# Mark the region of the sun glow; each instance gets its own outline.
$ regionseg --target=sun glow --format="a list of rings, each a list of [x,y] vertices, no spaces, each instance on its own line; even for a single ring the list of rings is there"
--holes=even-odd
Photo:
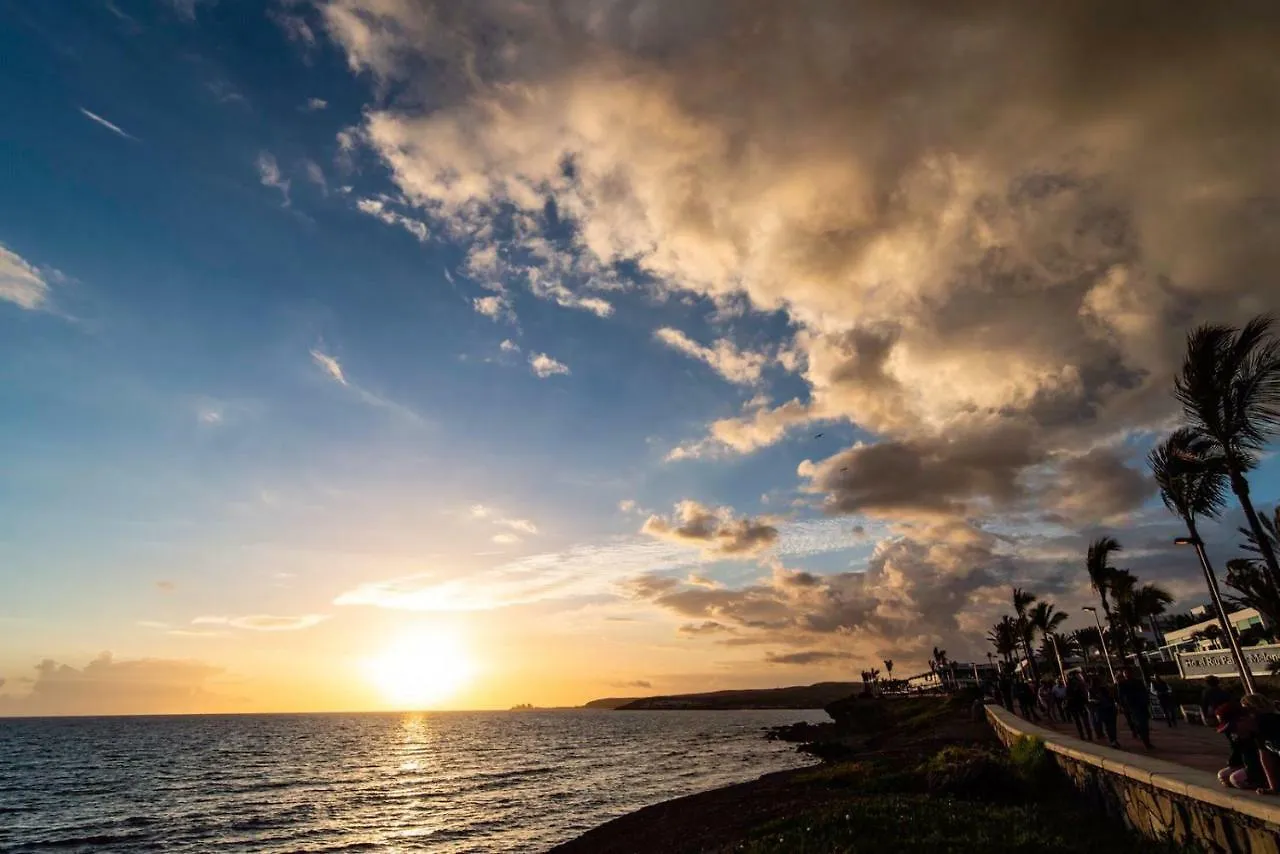
[[[473,678],[475,668],[466,650],[457,637],[437,630],[419,630],[402,636],[381,652],[365,662],[365,672],[390,704],[403,709],[416,709],[432,707],[451,698]]]

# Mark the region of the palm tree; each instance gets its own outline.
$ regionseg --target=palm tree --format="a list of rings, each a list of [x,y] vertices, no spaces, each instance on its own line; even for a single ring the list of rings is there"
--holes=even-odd
[[[992,644],[997,654],[1001,655],[1007,666],[1011,665],[1013,655],[1017,652],[1019,641],[1019,635],[1016,620],[1012,617],[1005,615],[998,623],[994,624],[987,637],[988,642]]]
[[[1068,619],[1068,614],[1061,612],[1057,612],[1054,605],[1045,601],[1041,601],[1036,603],[1029,613],[1029,620],[1034,629],[1043,636],[1051,633],[1055,633],[1060,625]]]
[[[1110,564],[1110,555],[1123,549],[1117,540],[1110,536],[1097,539],[1088,548],[1086,559],[1086,570],[1093,588],[1098,593],[1103,611],[1109,621],[1111,617],[1111,611],[1108,595],[1111,577],[1117,571]]]
[[[1270,584],[1258,539],[1251,530],[1242,527],[1240,531],[1247,539],[1241,547],[1244,551],[1251,553],[1252,557],[1232,559],[1227,562],[1226,584],[1236,590],[1241,595],[1229,597],[1233,604],[1254,608],[1260,612],[1270,626],[1280,626],[1280,589]],[[1264,532],[1264,539],[1269,540],[1273,550],[1280,550],[1280,506],[1274,510],[1274,519],[1264,516],[1259,519]]]
[[[894,663],[892,659],[885,659],[883,662],[888,679],[892,679],[892,674]]]
[[[949,685],[946,673],[947,659],[947,652],[935,646],[932,651],[932,657],[930,661],[930,666],[937,674],[944,687],[948,687]]]
[[[1189,334],[1183,367],[1175,382],[1175,396],[1182,405],[1189,427],[1206,443],[1203,456],[1220,464],[1243,510],[1273,584],[1280,589],[1280,564],[1252,503],[1246,474],[1256,466],[1258,455],[1280,427],[1280,344],[1272,334],[1273,318],[1262,314],[1238,329],[1224,325],[1202,325]]]
[[[1040,650],[1041,655],[1053,664],[1054,669],[1058,671],[1059,679],[1064,675],[1058,666],[1059,656],[1065,658],[1080,651],[1080,647],[1074,636],[1069,634],[1062,634],[1051,631],[1043,635]]]
[[[1013,588],[1012,595],[1012,601],[1017,618],[1017,624],[1018,634],[1027,657],[1028,665],[1033,682],[1039,679],[1031,646],[1034,630],[1028,616],[1030,606],[1037,600],[1035,595],[1020,588]]]

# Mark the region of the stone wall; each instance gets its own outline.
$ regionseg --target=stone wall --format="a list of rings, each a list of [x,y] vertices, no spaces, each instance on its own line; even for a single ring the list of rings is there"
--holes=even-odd
[[[1038,727],[1015,716],[999,706],[987,705],[986,715],[999,739],[1007,745],[1024,735],[1041,739],[1059,767],[1086,798],[1139,833],[1153,839],[1169,839],[1193,849],[1234,854],[1280,854],[1280,799],[1223,789],[1213,774],[1172,763],[1102,747]]]

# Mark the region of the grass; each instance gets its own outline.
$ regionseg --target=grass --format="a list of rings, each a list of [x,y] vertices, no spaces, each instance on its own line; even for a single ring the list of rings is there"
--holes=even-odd
[[[721,849],[722,854],[856,854],[860,852],[982,852],[986,854],[1126,851],[1141,854],[1179,850],[1144,840],[1081,805],[1059,776],[1040,739],[1023,738],[1007,752],[990,745],[952,745],[911,762],[903,754],[824,765],[796,777],[796,784],[849,793],[837,806],[826,803],[761,826],[737,842]]]
[[[1143,854],[1180,850],[1138,839],[1108,822],[1063,803],[1001,804],[926,795],[889,794],[856,798],[844,807],[807,813],[761,827],[756,835],[726,850],[746,854],[838,854],[924,852],[931,854],[961,852],[1050,854],[1121,851]]]

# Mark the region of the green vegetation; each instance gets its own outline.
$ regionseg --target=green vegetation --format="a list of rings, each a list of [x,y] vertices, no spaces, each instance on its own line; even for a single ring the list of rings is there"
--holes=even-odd
[[[835,805],[820,798],[821,805],[765,824],[722,851],[752,854],[833,854],[861,852],[984,852],[988,854],[1120,851],[1151,854],[1179,849],[1142,840],[1083,806],[1056,775],[1042,741],[1027,738],[1016,742],[1006,755],[998,746],[948,746],[920,761],[904,764],[902,755],[834,764],[799,775],[795,783],[847,792],[849,797]]]

